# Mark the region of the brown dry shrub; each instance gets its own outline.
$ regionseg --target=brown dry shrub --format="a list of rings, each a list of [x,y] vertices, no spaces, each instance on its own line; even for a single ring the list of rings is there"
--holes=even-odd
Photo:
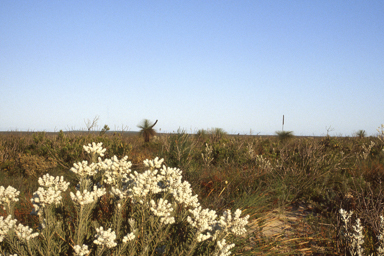
[[[384,182],[384,165],[378,161],[373,161],[371,162],[365,162],[361,167],[361,171],[363,174],[364,179],[369,182],[375,184],[379,184],[383,182]]]
[[[137,168],[137,166],[141,166],[143,165],[143,161],[147,159],[154,159],[153,154],[147,151],[140,152],[136,151],[132,151],[129,155],[129,161],[131,161],[133,165]]]
[[[56,167],[57,167],[57,162],[53,159],[49,157],[48,159],[45,158],[41,156],[28,154],[19,154],[19,158],[20,166],[24,171],[26,176],[38,177],[42,174],[43,174]]]

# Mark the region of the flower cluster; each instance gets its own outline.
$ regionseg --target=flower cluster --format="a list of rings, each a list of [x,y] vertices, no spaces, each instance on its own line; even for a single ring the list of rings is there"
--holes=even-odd
[[[38,236],[40,234],[38,233],[33,233],[33,229],[29,228],[28,226],[24,226],[21,224],[20,224],[14,228],[15,232],[19,239],[21,239],[25,241],[29,241],[29,240],[34,238]]]
[[[163,168],[159,170],[159,174],[162,176],[162,179],[159,185],[164,189],[166,188],[171,190],[180,186],[182,178],[182,172],[180,169],[168,167],[163,166]]]
[[[229,244],[231,245],[226,244],[226,240],[224,239],[220,240],[222,241],[217,241],[217,249],[214,253],[213,256],[227,256],[231,254],[230,249],[231,249],[236,246],[234,245],[236,244]]]
[[[182,204],[183,204],[187,207],[197,208],[200,204],[198,201],[198,195],[196,195],[192,196],[192,189],[190,183],[186,181],[185,181],[175,188],[171,190],[171,192],[177,203]]]
[[[96,163],[92,163],[89,165],[88,166],[88,161],[81,161],[83,162],[74,163],[74,167],[73,167],[69,170],[76,174],[82,178],[95,175],[97,173],[97,169],[98,165]]]
[[[245,227],[248,223],[249,215],[245,216],[244,218],[240,218],[241,210],[237,209],[235,212],[233,218],[230,210],[225,211],[218,221],[216,220],[217,216],[215,211],[207,209],[202,210],[200,206],[193,210],[191,209],[189,210],[193,217],[188,216],[187,221],[190,225],[196,228],[199,235],[198,234],[197,238],[199,242],[212,238],[213,241],[218,237],[219,233],[227,233],[229,232],[237,236],[242,235],[247,232],[246,231]]]
[[[61,203],[62,198],[61,193],[67,190],[70,183],[65,181],[63,176],[59,177],[54,177],[47,174],[37,180],[40,186],[37,191],[33,195],[31,201],[34,207],[33,213],[41,214],[40,209],[45,207],[45,206],[53,204],[57,205]]]
[[[125,199],[127,196],[127,192],[129,191],[125,190],[121,190],[115,187],[112,187],[110,193],[114,196],[119,200],[120,199]]]
[[[99,227],[101,228],[96,228],[97,234],[95,235],[96,239],[95,241],[94,239],[94,243],[103,246],[107,246],[108,248],[112,248],[116,246],[117,244],[114,240],[116,239],[116,235],[114,230],[113,232],[110,227],[109,229],[104,231],[103,227]]]
[[[71,199],[77,204],[83,206],[83,205],[92,203],[97,200],[106,193],[106,189],[104,188],[98,188],[97,186],[93,186],[93,191],[88,192],[90,191],[84,190],[83,192],[77,191],[75,195],[73,192],[70,192]]]
[[[17,226],[16,225],[17,220],[13,219],[11,215],[8,215],[6,219],[2,217],[0,217],[0,242],[2,242],[9,231],[13,229],[15,232],[18,238],[25,241],[29,241],[31,239],[36,237],[40,234],[38,233],[33,233],[33,230],[27,226],[22,226],[24,225],[20,224]]]
[[[2,242],[7,234],[8,234],[9,230],[13,229],[17,221],[18,220],[13,220],[11,215],[8,215],[6,219],[5,220],[3,216],[0,217],[0,242]]]
[[[198,241],[200,242],[208,239],[212,237],[212,234],[209,232],[206,233],[208,234],[203,234],[204,231],[212,231],[214,226],[216,226],[217,221],[216,220],[217,216],[216,211],[207,209],[202,210],[201,206],[200,206],[192,210],[191,208],[189,211],[193,216],[193,217],[188,216],[187,221],[189,224],[197,229],[198,237]]]
[[[151,200],[150,203],[151,206],[150,209],[154,214],[156,216],[161,217],[160,220],[161,223],[166,224],[173,224],[175,221],[174,217],[170,217],[173,210],[172,206],[169,202],[168,204],[168,200],[164,200],[163,198],[160,198],[156,205],[155,200]]]
[[[78,245],[75,245],[73,248],[75,252],[75,256],[83,256],[88,254],[89,253],[88,246],[83,244],[82,246]]]
[[[115,185],[118,181],[119,180],[125,180],[129,177],[126,176],[131,172],[130,166],[131,168],[132,164],[129,160],[127,162],[128,156],[126,156],[120,160],[115,156],[110,159],[107,159],[103,161],[99,158],[98,166],[99,170],[103,170],[104,172],[104,181],[106,184]]]
[[[144,165],[145,166],[150,168],[151,169],[160,168],[164,160],[163,158],[159,160],[159,159],[157,156],[155,159],[151,160],[147,159],[143,161]]]
[[[21,193],[11,186],[8,186],[6,189],[2,186],[0,186],[0,204],[8,204],[11,202],[15,202],[19,201],[18,196]]]
[[[135,233],[137,232],[136,226],[136,222],[133,218],[129,218],[128,221],[130,228],[130,230],[133,232],[126,234],[128,235],[124,236],[123,240],[122,240],[124,244],[128,242],[133,241],[136,237]]]
[[[130,197],[136,200],[137,199],[139,203],[143,204],[143,201],[149,193],[156,194],[161,192],[162,190],[158,185],[158,184],[162,179],[162,177],[158,176],[157,175],[157,170],[151,171],[152,170],[148,170],[143,173],[137,173],[136,171],[132,174],[130,174],[130,177],[133,182],[133,186],[127,190],[130,192]]]
[[[187,205],[185,206],[195,208],[199,206],[198,197],[197,195],[192,196],[192,190],[190,184],[186,181],[182,182],[182,172],[180,169],[163,166],[161,170],[148,170],[143,173],[134,172],[130,177],[129,181],[133,184],[128,190],[130,197],[138,199],[141,204],[149,193],[154,194],[167,191],[173,195],[177,203]],[[163,159],[159,160],[146,160],[147,165],[152,167],[159,166]],[[113,190],[113,194],[121,198],[125,197],[125,191]]]
[[[51,186],[54,190],[59,191],[65,192],[67,190],[70,183],[64,181],[64,177],[63,176],[59,177],[58,176],[56,177],[50,176],[49,174],[45,174],[45,175],[39,178],[38,181],[39,185],[43,187],[50,188]]]
[[[40,208],[44,208],[45,206],[53,204],[57,205],[61,203],[62,198],[60,190],[56,190],[55,188],[51,187],[50,186],[47,190],[41,187],[40,186],[36,192],[35,191],[32,198],[31,199],[32,205],[33,203],[35,213],[39,213]]]
[[[130,233],[125,236],[124,237],[122,241],[124,242],[122,243],[126,243],[134,240],[135,238],[134,232],[132,232]]]
[[[341,215],[342,219],[343,220],[345,229],[347,229],[348,224],[349,220],[353,213],[353,211],[352,211],[349,213],[346,211],[342,209],[339,210],[341,211],[339,211]]]
[[[97,154],[103,157],[106,150],[105,148],[102,148],[102,142],[96,144],[94,141],[92,144],[88,144],[88,146],[84,145],[83,148],[87,153],[92,154]]]
[[[248,223],[249,215],[245,216],[244,218],[240,218],[241,213],[241,209],[237,209],[234,214],[234,215],[233,219],[230,210],[224,211],[223,215],[220,218],[219,222],[221,227],[225,229],[229,229],[231,233],[232,233],[239,236],[244,234],[246,231],[245,227]]]

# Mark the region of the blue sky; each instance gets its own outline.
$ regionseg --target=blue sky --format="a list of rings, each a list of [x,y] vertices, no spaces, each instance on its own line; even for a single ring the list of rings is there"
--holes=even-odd
[[[282,128],[282,115],[286,116],[284,130],[292,131],[297,135],[325,135],[330,127],[333,135],[349,136],[362,128],[370,135],[377,135],[376,130],[384,121],[384,1],[271,1],[245,0],[199,1],[26,1],[1,0],[0,8],[0,131],[49,131],[85,129],[85,121],[99,115],[99,130],[105,123],[113,130],[125,127],[132,131],[138,130],[137,125],[145,118],[154,121],[158,118],[157,131],[172,132],[180,128],[189,131],[219,127],[230,133],[272,134]]]

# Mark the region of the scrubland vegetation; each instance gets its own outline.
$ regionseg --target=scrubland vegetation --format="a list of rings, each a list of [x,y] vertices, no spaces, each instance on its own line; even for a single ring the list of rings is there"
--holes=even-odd
[[[231,252],[235,255],[354,255],[383,255],[381,216],[383,212],[384,194],[382,187],[384,177],[383,126],[378,136],[368,137],[361,135],[353,137],[296,137],[228,135],[220,129],[199,132],[193,136],[182,131],[171,135],[160,134],[145,142],[142,137],[110,132],[76,134],[71,132],[51,134],[42,133],[0,133],[0,187],[1,200],[0,219],[0,254],[6,255],[227,255]],[[295,205],[305,205],[310,213],[288,232],[270,236],[263,235],[263,229],[270,220],[264,216],[269,212]]]

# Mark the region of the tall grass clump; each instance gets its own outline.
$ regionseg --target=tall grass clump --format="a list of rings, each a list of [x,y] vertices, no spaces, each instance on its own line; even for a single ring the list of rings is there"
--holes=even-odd
[[[144,164],[147,170],[143,172],[131,171],[132,165],[127,156],[119,159],[115,156],[109,159],[102,160],[106,149],[102,148],[102,143],[95,143],[82,147],[90,155],[89,162],[85,160],[74,164],[70,171],[76,175],[78,183],[75,187],[61,177],[54,177],[47,174],[37,180],[40,186],[31,199],[34,214],[39,218],[39,225],[33,228],[19,224],[14,215],[15,205],[18,201],[19,192],[12,187],[0,187],[0,202],[7,214],[7,217],[0,217],[0,255],[98,255],[228,255],[235,244],[228,244],[234,237],[245,234],[249,216],[241,218],[241,210],[237,210],[233,213],[228,209],[219,217],[216,211],[202,208],[196,195],[192,194],[191,185],[186,181],[182,181],[182,170],[163,166],[163,159],[144,160]],[[109,218],[99,218],[101,212],[104,216],[109,214]]]
[[[173,134],[168,137],[167,145],[162,148],[161,156],[162,154],[167,160],[167,164],[172,167],[188,168],[193,160],[193,154],[197,144],[193,137],[185,132],[185,130],[178,129],[177,134]]]

